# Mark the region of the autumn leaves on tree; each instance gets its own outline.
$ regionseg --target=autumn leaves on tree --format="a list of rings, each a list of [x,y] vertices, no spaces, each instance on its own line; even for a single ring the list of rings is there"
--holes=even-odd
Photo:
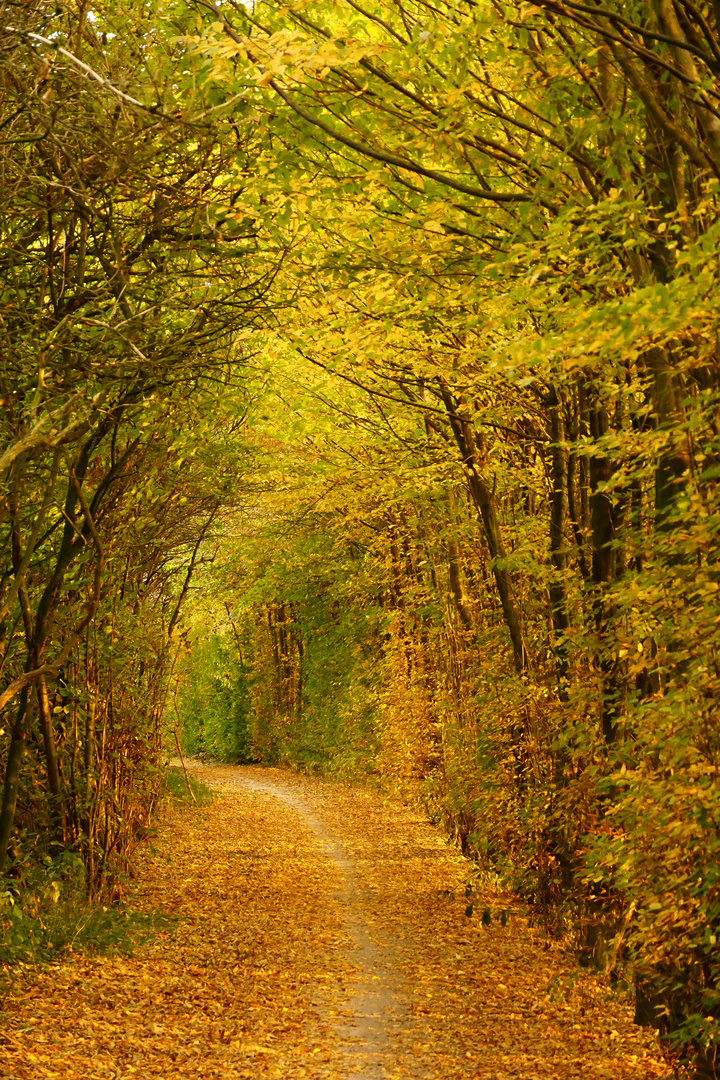
[[[2,30],[3,504],[2,613],[5,789],[0,834],[18,874],[33,821],[54,845],[79,852],[98,891],[151,808],[164,714],[177,688],[187,748],[412,786],[487,872],[504,876],[597,965],[633,972],[639,1003],[711,1070],[717,1035],[717,766],[718,182],[720,178],[720,14],[715,3],[406,3],[177,4],[151,16],[142,8],[49,9],[42,2],[16,10]]]

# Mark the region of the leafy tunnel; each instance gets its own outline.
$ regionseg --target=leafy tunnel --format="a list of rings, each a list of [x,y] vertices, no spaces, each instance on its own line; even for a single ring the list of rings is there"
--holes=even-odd
[[[720,11],[717,2],[521,0],[292,0],[69,3],[7,3],[0,18],[0,399],[0,708],[0,865],[10,902],[38,873],[69,877],[93,899],[112,898],[155,809],[169,746],[217,760],[271,764],[376,785],[422,803],[480,866],[523,897],[554,934],[570,936],[584,963],[633,974],[639,1019],[655,1023],[712,1078],[720,1030],[719,590],[720,476]]]

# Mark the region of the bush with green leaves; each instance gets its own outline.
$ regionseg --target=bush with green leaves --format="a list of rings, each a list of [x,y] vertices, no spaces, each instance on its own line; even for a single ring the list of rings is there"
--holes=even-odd
[[[80,857],[66,851],[55,857],[45,856],[32,867],[24,866],[20,875],[0,880],[0,979],[20,966],[33,966],[51,961],[68,951],[129,954],[152,933],[157,926],[167,921],[167,917],[154,912],[148,913],[133,911],[122,905],[106,905],[90,902],[86,899],[85,868]]]
[[[239,763],[253,760],[253,751],[248,730],[249,702],[247,683],[248,671],[238,657],[236,645],[230,636],[213,633],[198,645],[181,667],[181,692],[178,700],[182,745],[185,752],[191,755],[203,755],[223,761]]]

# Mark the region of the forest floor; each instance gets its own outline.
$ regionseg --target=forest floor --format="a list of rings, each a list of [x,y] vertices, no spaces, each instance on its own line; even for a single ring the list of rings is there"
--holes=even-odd
[[[5,999],[0,1034],[0,1076],[6,1080],[164,1080],[262,1078],[337,1080],[479,1080],[666,1080],[672,1073],[659,1054],[653,1033],[633,1026],[631,1003],[610,997],[597,978],[576,971],[560,951],[529,926],[512,899],[492,891],[479,902],[493,914],[489,925],[465,916],[468,864],[420,814],[369,791],[315,780],[276,769],[192,766],[192,773],[219,793],[207,807],[171,811],[142,857],[130,901],[134,908],[171,912],[174,921],[129,957],[93,957],[71,954],[17,986]],[[509,912],[505,927],[497,917],[503,909]]]

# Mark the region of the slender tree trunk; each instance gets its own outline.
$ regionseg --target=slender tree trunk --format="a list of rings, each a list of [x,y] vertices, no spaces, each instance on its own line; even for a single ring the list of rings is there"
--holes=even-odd
[[[0,877],[2,874],[14,823],[22,764],[26,742],[26,721],[28,706],[29,687],[27,686],[21,690],[17,712],[11,735],[11,740],[6,764],[2,804],[0,811]]]
[[[469,421],[461,416],[457,405],[445,381],[441,379],[440,384],[443,399],[451,425],[465,468],[468,486],[483,523],[486,540],[493,563],[493,572],[511,641],[514,666],[518,673],[524,672],[528,664],[523,636],[521,615],[517,605],[511,575],[507,568],[507,557],[498,520],[495,497],[484,479],[473,430]]]
[[[649,359],[653,377],[653,405],[660,428],[672,429],[672,435],[668,434],[669,444],[659,457],[655,475],[655,494],[656,528],[662,532],[668,532],[672,527],[670,513],[678,497],[685,488],[685,476],[689,467],[689,455],[686,438],[682,430],[682,409],[678,401],[680,388],[666,348],[657,347],[650,350]]]
[[[550,407],[552,450],[552,499],[550,523],[550,551],[554,569],[549,588],[555,641],[554,645],[560,697],[562,701],[567,698],[568,659],[568,644],[566,633],[570,624],[568,610],[566,579],[568,564],[565,533],[568,505],[568,452],[565,443],[565,431],[560,402],[556,390],[552,388],[550,394]]]
[[[37,687],[37,695],[40,723],[43,739],[48,787],[59,808],[62,796],[61,780],[55,742],[51,707],[45,677],[41,676],[38,680]]]
[[[448,511],[448,530],[446,540],[450,586],[458,615],[462,624],[466,631],[472,632],[475,627],[472,613],[463,584],[461,554],[459,548],[456,529],[457,513],[452,489],[448,487],[446,494],[446,499]]]
[[[295,706],[295,715],[298,720],[302,717],[303,709],[303,696],[305,673],[305,649],[302,631],[297,622],[295,609],[294,606],[292,610],[293,618],[293,634],[296,644],[298,660],[297,661],[297,680]]]
[[[278,638],[276,627],[276,618],[273,614],[273,606],[268,604],[267,611],[267,619],[270,637],[275,677],[273,681],[274,685],[274,705],[278,710],[282,710],[282,671]]]
[[[576,391],[575,390],[570,418],[567,428],[570,443],[567,466],[567,486],[568,512],[576,545],[578,564],[581,575],[586,582],[590,576],[586,553],[586,520],[582,507],[582,486],[583,472],[582,465],[585,464],[585,474],[587,474],[587,460],[579,457],[574,448],[580,433],[579,410]]]
[[[96,714],[96,703],[95,688],[90,686],[86,670],[86,688],[88,695],[83,742],[83,758],[84,780],[82,793],[80,827],[86,839],[86,859],[89,891],[93,891],[95,868],[94,859],[94,790],[93,771],[96,765],[97,754],[95,742]]]
[[[618,721],[624,712],[624,701],[627,688],[609,646],[615,613],[614,606],[608,595],[608,586],[614,581],[616,574],[616,526],[613,502],[605,487],[612,477],[614,466],[611,458],[598,452],[590,458],[590,504],[592,547],[592,578],[595,588],[593,601],[597,639],[598,663],[602,679],[602,734],[607,747],[615,744]],[[589,411],[590,428],[593,439],[597,442],[607,434],[609,425],[606,410],[595,404]]]
[[[230,608],[226,600],[224,604],[236,643],[240,665],[243,666],[244,662],[243,657],[242,643],[237,626],[231,615]]]
[[[283,602],[278,605],[277,612],[277,626],[279,646],[280,677],[281,693],[284,714],[290,716],[293,711],[293,666],[290,645],[290,638],[287,605]]]

